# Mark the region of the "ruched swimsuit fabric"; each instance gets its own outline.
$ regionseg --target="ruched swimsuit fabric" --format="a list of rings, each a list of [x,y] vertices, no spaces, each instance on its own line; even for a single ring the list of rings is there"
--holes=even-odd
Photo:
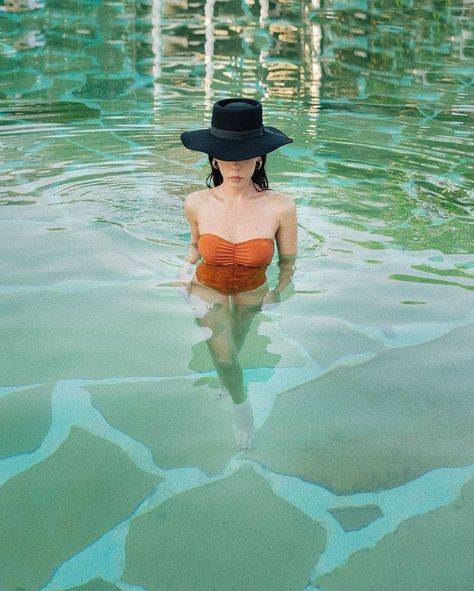
[[[229,241],[215,234],[207,233],[201,235],[198,241],[198,249],[203,259],[196,272],[197,279],[202,283],[217,290],[225,295],[252,290],[264,284],[266,280],[265,271],[273,256],[274,248],[273,240],[269,238],[257,238],[235,243]]]

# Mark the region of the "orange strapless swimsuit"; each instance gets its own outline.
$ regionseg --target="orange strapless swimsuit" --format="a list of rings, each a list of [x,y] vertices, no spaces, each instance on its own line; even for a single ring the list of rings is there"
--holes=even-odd
[[[213,288],[226,295],[254,289],[264,284],[266,280],[265,272],[267,265],[271,262],[274,251],[274,240],[269,238],[257,238],[236,243],[231,242],[215,234],[207,233],[201,235],[198,241],[198,250],[204,260],[198,267],[196,273],[197,278],[200,282]]]

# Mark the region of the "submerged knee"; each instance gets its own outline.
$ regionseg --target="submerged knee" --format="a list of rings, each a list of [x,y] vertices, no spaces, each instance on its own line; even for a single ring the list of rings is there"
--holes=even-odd
[[[238,361],[237,356],[230,354],[219,354],[214,356],[214,360],[216,364],[220,367],[225,370],[229,370],[233,369],[237,366],[240,367]]]

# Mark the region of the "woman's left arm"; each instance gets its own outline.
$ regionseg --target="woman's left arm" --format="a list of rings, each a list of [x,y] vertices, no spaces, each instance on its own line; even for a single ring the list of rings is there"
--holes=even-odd
[[[283,300],[291,296],[291,290],[288,289],[291,284],[292,277],[295,270],[295,262],[297,254],[297,224],[296,207],[294,202],[290,197],[283,195],[279,195],[280,200],[278,210],[278,229],[275,237],[277,244],[279,258],[278,262],[279,270],[278,282],[274,289],[268,292],[264,297],[263,304],[275,304],[281,301],[283,294]]]
[[[279,256],[291,256],[296,257],[297,253],[297,218],[295,202],[289,197],[285,195],[280,195],[281,200],[279,205],[278,222],[278,229],[276,233],[276,239]]]
[[[289,197],[282,195],[282,201],[280,206],[279,219],[279,226],[276,235],[276,239],[279,257],[278,265],[279,267],[279,273],[278,282],[273,292],[279,295],[290,283],[295,270],[295,262],[297,255],[297,220],[296,207],[294,201]]]

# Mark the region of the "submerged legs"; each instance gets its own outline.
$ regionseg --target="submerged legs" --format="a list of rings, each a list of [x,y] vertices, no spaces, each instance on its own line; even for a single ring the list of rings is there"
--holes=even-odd
[[[221,380],[222,385],[227,389],[231,396],[234,403],[239,404],[245,400],[246,395],[243,378],[243,372],[238,357],[238,352],[234,340],[230,315],[228,310],[222,308],[219,310],[214,310],[206,316],[206,326],[212,330],[212,334],[207,340],[207,344],[217,372]],[[214,308],[218,307],[214,304]]]
[[[242,449],[249,447],[253,431],[253,417],[251,405],[247,397],[242,368],[238,358],[238,354],[242,348],[251,326],[252,320],[258,312],[267,289],[266,285],[249,292],[243,292],[229,296],[225,296],[214,290],[198,284],[193,287],[193,293],[199,301],[196,307],[199,313],[197,321],[200,326],[210,329],[211,333],[206,342],[214,364],[222,385],[229,393],[234,403],[234,412],[233,423],[237,444]]]

